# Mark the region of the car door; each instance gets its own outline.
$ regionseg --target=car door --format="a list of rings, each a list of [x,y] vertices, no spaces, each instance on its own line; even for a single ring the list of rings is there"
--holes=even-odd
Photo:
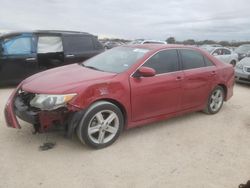
[[[62,38],[60,34],[39,33],[38,33],[37,34],[37,58],[39,67],[41,70],[45,69],[53,68],[55,67],[64,65],[64,54],[63,49]]]
[[[99,53],[95,48],[94,45],[91,35],[80,35],[76,34],[74,35],[64,35],[63,38],[64,58],[65,62],[68,63],[82,62],[91,57]]]
[[[216,69],[212,62],[210,61],[199,52],[195,50],[189,49],[181,49],[179,50],[181,57],[182,61],[182,69],[184,74],[183,87],[183,94],[181,103],[181,107],[183,110],[197,107],[205,104],[210,93],[213,85],[213,81],[215,80],[216,73]]]
[[[32,34],[22,34],[3,39],[2,44],[2,54],[0,58],[0,82],[3,83],[3,82],[10,83],[17,83],[36,72],[37,72],[38,68],[37,63],[37,57],[35,47],[35,40]]]
[[[172,49],[170,50],[165,50],[158,52],[146,61],[142,66],[152,68],[156,71],[156,75],[152,77],[135,77],[136,74],[130,77],[131,94],[132,116],[133,121],[136,121],[178,111],[180,108],[181,97],[182,91],[182,86],[183,73],[179,69],[179,63],[177,50]]]
[[[223,50],[223,54],[224,62],[229,63],[231,62],[233,58],[232,59],[232,54],[230,50],[224,48]]]

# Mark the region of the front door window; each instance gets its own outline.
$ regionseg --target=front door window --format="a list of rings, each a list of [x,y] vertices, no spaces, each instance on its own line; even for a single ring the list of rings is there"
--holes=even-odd
[[[32,37],[30,36],[24,36],[20,35],[20,36],[13,37],[9,39],[4,39],[3,44],[3,54],[6,55],[20,55],[31,54],[32,52]]]

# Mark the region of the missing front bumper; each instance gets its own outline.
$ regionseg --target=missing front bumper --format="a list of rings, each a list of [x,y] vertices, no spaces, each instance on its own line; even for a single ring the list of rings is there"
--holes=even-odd
[[[61,127],[67,122],[67,119],[71,112],[71,111],[64,107],[53,111],[42,111],[38,109],[34,108],[29,105],[30,100],[33,98],[28,96],[30,95],[34,95],[32,93],[28,93],[24,94],[19,92],[18,93],[19,89],[18,87],[12,94],[9,99],[6,105],[4,113],[5,113],[5,119],[8,127],[18,128],[22,128],[21,127],[17,119],[17,117],[24,121],[29,123],[33,125],[35,129],[36,132],[46,132],[53,128],[54,126],[55,125]]]

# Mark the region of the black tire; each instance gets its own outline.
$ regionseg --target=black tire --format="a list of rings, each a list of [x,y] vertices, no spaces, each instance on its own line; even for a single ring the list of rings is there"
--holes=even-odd
[[[220,86],[216,86],[209,96],[208,99],[206,107],[203,111],[208,114],[215,114],[219,112],[223,105],[224,100],[225,96],[225,92],[223,88]],[[210,107],[214,105],[213,104],[212,102],[215,102],[213,98],[214,97],[216,92],[222,93],[221,94],[221,101],[218,100],[218,107],[216,108]]]
[[[237,61],[233,60],[229,63],[234,67],[236,66],[236,62]]]
[[[112,144],[116,141],[123,129],[124,123],[124,119],[123,115],[121,111],[117,106],[112,103],[105,101],[98,101],[89,107],[88,109],[81,119],[81,120],[77,128],[77,135],[81,142],[93,148],[98,149],[104,148]],[[99,120],[97,114],[101,114],[102,119],[103,117],[103,121],[102,123],[98,122]],[[108,131],[108,127],[113,127],[112,131],[114,130],[115,133],[111,133]],[[114,115],[114,120],[111,121],[113,122],[108,123],[108,118],[113,117]],[[102,142],[98,143],[101,134],[103,134]],[[89,133],[89,132],[91,128],[98,132],[92,133]],[[107,135],[107,138],[105,138],[105,135]],[[105,139],[109,141],[105,142]],[[103,127],[106,125],[106,128]],[[105,116],[107,116],[106,118],[105,120]],[[91,125],[94,124],[94,126]]]

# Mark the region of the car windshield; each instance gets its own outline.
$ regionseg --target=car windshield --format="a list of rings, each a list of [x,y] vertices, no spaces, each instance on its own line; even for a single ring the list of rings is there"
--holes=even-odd
[[[141,58],[150,50],[146,49],[140,48],[122,47],[119,47],[112,49],[98,55],[86,61],[82,64],[85,67],[89,68],[106,72],[119,73],[120,73],[128,69]]]
[[[250,45],[241,45],[243,46],[239,46],[239,47],[235,49],[235,52],[240,53],[246,53],[250,52]]]

